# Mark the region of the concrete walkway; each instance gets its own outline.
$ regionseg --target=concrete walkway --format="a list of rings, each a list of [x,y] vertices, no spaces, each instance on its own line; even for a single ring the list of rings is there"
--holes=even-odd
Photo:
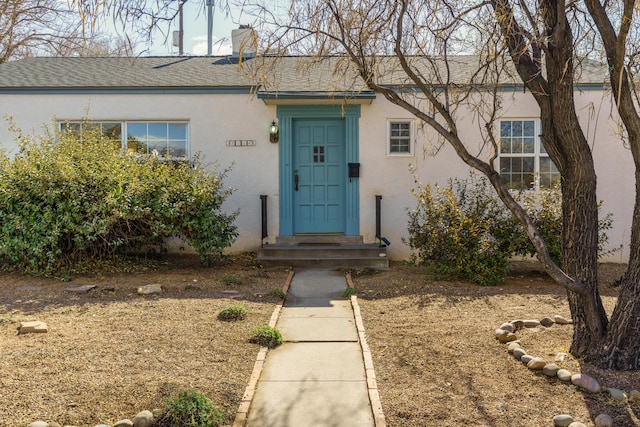
[[[355,426],[380,427],[384,425],[371,358],[368,350],[356,300],[341,297],[348,284],[344,275],[334,271],[324,270],[297,271],[292,280],[286,301],[277,318],[276,327],[282,334],[286,342],[281,346],[268,352],[264,358],[259,375],[255,389],[248,392],[251,396],[244,425],[252,427],[299,427],[312,426],[351,427]]]

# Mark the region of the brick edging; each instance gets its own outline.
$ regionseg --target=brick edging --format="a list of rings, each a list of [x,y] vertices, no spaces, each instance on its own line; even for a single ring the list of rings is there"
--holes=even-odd
[[[258,381],[261,375],[268,350],[267,346],[261,346],[256,359],[253,370],[237,411],[232,427],[242,427],[246,425],[249,409],[253,399]],[[284,303],[284,300],[276,305],[269,321],[269,326],[276,328],[275,327]],[[295,272],[291,270],[285,282],[282,287],[283,292],[287,293]]]
[[[351,295],[350,298],[360,344],[363,356],[365,368],[369,398],[374,418],[374,423],[376,427],[386,427],[386,421],[381,402],[377,384],[372,355],[366,339],[366,335],[360,309],[356,295]],[[355,288],[351,276],[349,272],[345,274],[347,283],[350,288]]]

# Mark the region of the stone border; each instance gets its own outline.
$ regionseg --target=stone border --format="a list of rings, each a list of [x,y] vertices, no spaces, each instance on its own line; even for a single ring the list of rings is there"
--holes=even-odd
[[[246,424],[251,403],[255,393],[257,384],[262,372],[268,349],[266,346],[261,346],[256,359],[253,370],[237,411],[232,427],[242,427]],[[276,305],[269,321],[269,326],[275,327],[284,303],[284,299]],[[295,273],[292,269],[289,274],[285,282],[282,287],[283,293],[287,293]]]
[[[611,398],[617,402],[626,404],[631,403],[640,404],[640,391],[634,389],[628,393],[618,389],[601,386],[596,379],[586,374],[579,373],[573,374],[567,370],[561,369],[554,363],[547,363],[543,358],[530,355],[520,346],[520,342],[515,334],[518,330],[526,328],[535,328],[541,326],[548,328],[555,324],[564,325],[571,325],[573,320],[568,320],[556,314],[553,318],[546,317],[540,320],[512,320],[504,323],[494,331],[494,336],[499,342],[507,345],[507,352],[513,355],[515,359],[521,361],[529,370],[541,372],[549,378],[557,377],[561,382],[570,383],[584,391],[595,394],[603,392],[608,392]],[[572,419],[571,415],[561,414],[553,417],[554,426],[565,427],[576,427],[585,425]],[[613,421],[608,414],[599,414],[594,420],[596,427],[613,427]]]
[[[386,427],[386,421],[382,406],[378,389],[371,351],[367,343],[365,331],[360,309],[356,295],[351,295],[350,298],[361,348],[363,355],[369,398],[374,417],[374,423],[376,427]],[[345,276],[347,281],[348,287],[355,289],[350,273],[346,272]]]

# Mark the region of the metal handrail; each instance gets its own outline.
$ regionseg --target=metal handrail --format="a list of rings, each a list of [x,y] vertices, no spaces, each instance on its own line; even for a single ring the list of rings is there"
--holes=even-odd
[[[390,241],[382,236],[381,229],[381,205],[382,195],[376,195],[375,209],[376,215],[376,227],[375,236],[379,241],[379,246],[381,247],[390,246]]]
[[[260,195],[261,203],[261,247],[264,247],[264,239],[268,237],[267,222],[267,195]]]

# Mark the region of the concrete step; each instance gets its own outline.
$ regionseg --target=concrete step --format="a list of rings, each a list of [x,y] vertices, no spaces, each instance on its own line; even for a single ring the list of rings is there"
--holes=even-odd
[[[276,236],[276,244],[289,245],[334,245],[338,244],[343,245],[359,245],[363,244],[363,238],[361,235],[353,236],[347,236],[340,234],[301,234],[303,235],[285,236]]]
[[[358,245],[350,244],[343,245],[337,244],[332,245],[320,244],[307,245],[287,244],[266,245],[257,251],[257,260],[264,265],[323,268],[357,268],[388,269],[389,263],[386,254],[386,247],[380,247],[376,244],[362,244]]]

